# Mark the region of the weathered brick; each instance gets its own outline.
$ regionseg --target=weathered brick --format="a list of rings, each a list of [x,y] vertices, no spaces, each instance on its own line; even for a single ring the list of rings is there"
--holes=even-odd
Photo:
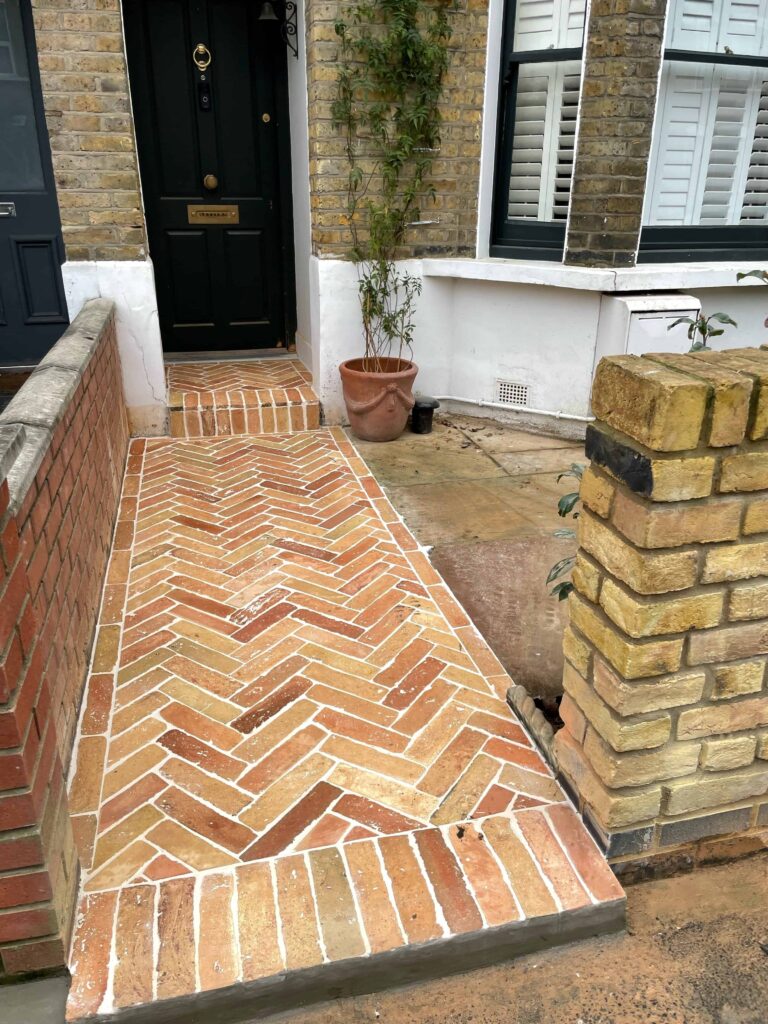
[[[636,643],[627,638],[624,634],[616,630],[605,616],[576,592],[569,598],[571,622],[606,658],[626,679],[635,679],[677,671],[680,667],[683,639],[653,640]]]
[[[721,472],[719,484],[719,490],[724,493],[741,492],[749,492],[768,488],[768,452],[752,452],[732,455],[723,458],[721,466]]]
[[[704,740],[701,750],[701,767],[709,771],[724,771],[744,767],[752,763],[755,757],[757,738],[753,735],[727,738],[711,739]]]
[[[743,503],[738,499],[713,500],[695,503],[653,504],[622,491],[616,494],[611,521],[622,534],[641,548],[668,548],[697,543],[707,543],[734,540],[738,537]]]
[[[731,592],[729,607],[729,619],[734,620],[744,620],[768,617],[768,582],[736,587]]]
[[[750,698],[736,702],[731,702],[710,707],[693,708],[680,712],[677,728],[677,739],[689,739],[748,730],[768,724],[768,696],[758,698]]]
[[[649,752],[632,752],[618,753],[605,743],[595,731],[589,729],[584,746],[584,752],[593,769],[605,785],[612,789],[628,787],[643,786],[668,779],[689,775],[697,768],[701,747],[699,742],[684,743],[671,741],[661,747]]]
[[[710,664],[716,662],[732,660],[768,653],[768,620],[732,626],[722,627],[699,633],[692,634],[689,639],[688,660],[689,665]]]
[[[696,551],[650,551],[638,549],[624,539],[608,525],[586,511],[580,516],[578,533],[580,545],[610,572],[639,594],[659,594],[687,589],[695,584],[698,570],[698,560]],[[768,543],[765,555],[768,565]]]
[[[592,647],[581,637],[576,635],[570,627],[566,627],[563,638],[563,649],[564,657],[585,677],[587,676],[592,655]]]
[[[754,661],[737,662],[726,665],[717,666],[713,669],[715,679],[712,694],[713,699],[719,700],[726,699],[743,694],[758,692],[762,689],[763,681],[765,674],[766,658]]]
[[[768,354],[758,349],[750,348],[741,348],[714,352],[710,351],[693,353],[693,357],[698,360],[714,364],[722,368],[726,368],[743,375],[752,381],[754,394],[752,399],[748,435],[751,440],[759,440],[768,436]]]
[[[583,505],[602,518],[608,518],[616,489],[616,485],[608,475],[597,470],[593,466],[589,466],[583,473],[579,491]]]
[[[602,580],[602,575],[598,567],[582,553],[578,553],[571,576],[576,589],[591,601],[596,603],[599,597]]]
[[[629,488],[634,493],[642,495],[655,502],[680,501],[706,497],[712,493],[716,460],[714,455],[699,455],[692,457],[661,456],[634,440],[602,423],[589,423],[586,433],[586,456]]]
[[[664,785],[665,799],[665,812],[671,815],[683,814],[711,807],[721,806],[763,795],[768,791],[768,774],[762,766],[744,771],[715,776],[698,775],[673,782]]]
[[[564,693],[559,708],[559,713],[565,727],[579,744],[583,744],[584,739],[587,727],[587,720],[569,694]]]
[[[644,357],[703,380],[710,386],[709,398],[710,420],[705,443],[715,447],[737,445],[743,440],[747,427],[752,387],[751,381],[742,375],[715,364],[696,359],[690,354],[679,355],[659,354],[653,353]]]
[[[683,451],[696,448],[701,436],[709,389],[705,383],[636,356],[615,356],[602,359],[596,371],[592,394],[592,405],[595,416],[656,452]]]
[[[577,791],[585,804],[593,813],[604,830],[624,828],[654,819],[659,812],[661,804],[661,787],[636,788],[622,791],[612,791],[604,786],[585,758],[582,748],[578,746],[566,730],[560,730],[555,737],[555,756],[558,766]]]
[[[695,703],[701,699],[706,681],[705,672],[693,672],[657,677],[650,682],[636,681],[630,683],[623,679],[600,657],[594,659],[593,682],[595,690],[611,708],[623,717],[676,707]]]
[[[753,541],[748,543],[724,545],[710,549],[706,552],[701,579],[703,583],[719,582],[754,578],[758,576],[768,575],[768,541]]]
[[[757,498],[747,504],[742,528],[744,535],[750,535],[764,532],[768,532],[768,498]]]
[[[606,741],[617,751],[649,749],[663,745],[671,734],[671,717],[667,714],[625,721],[614,715],[587,683],[573,668],[566,664],[563,682],[564,688],[581,710],[589,722]]]
[[[639,597],[608,578],[604,583],[600,593],[600,604],[612,621],[631,637],[640,638],[664,634],[685,632],[691,629],[705,629],[717,625],[721,617],[725,595],[723,591],[709,590],[689,595],[676,595],[670,598]]]

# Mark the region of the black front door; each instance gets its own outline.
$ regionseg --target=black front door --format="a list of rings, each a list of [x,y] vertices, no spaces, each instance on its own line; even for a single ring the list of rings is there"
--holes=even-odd
[[[61,335],[68,321],[61,272],[63,246],[37,62],[29,0],[0,0],[0,366],[32,365],[42,357]]]
[[[124,0],[126,40],[150,249],[154,265],[161,329],[166,350],[175,352],[283,347],[292,341],[293,301],[286,55],[278,21],[261,18],[263,6],[258,0]]]

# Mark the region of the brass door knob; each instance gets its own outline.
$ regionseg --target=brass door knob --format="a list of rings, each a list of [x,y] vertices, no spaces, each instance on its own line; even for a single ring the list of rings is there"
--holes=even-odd
[[[219,182],[217,177],[213,174],[206,174],[203,180],[204,187],[208,190],[215,190],[218,186]]]

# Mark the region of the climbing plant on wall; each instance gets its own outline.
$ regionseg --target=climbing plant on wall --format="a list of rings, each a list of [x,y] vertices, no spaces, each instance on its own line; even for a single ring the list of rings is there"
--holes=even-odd
[[[367,368],[378,372],[380,359],[391,354],[400,358],[412,348],[414,303],[420,291],[420,280],[398,269],[396,261],[408,224],[420,218],[419,204],[436,196],[428,178],[440,143],[440,100],[448,59],[448,43],[451,33],[448,14],[449,0],[356,0],[334,26],[340,45],[336,98],[332,110],[334,125],[343,135],[348,164],[347,217],[352,242],[350,254],[357,266]]]

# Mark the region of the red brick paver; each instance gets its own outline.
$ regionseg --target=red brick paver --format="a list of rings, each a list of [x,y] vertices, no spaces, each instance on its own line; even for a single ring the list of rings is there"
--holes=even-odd
[[[309,433],[136,442],[124,490],[135,498],[132,546],[114,552],[111,578],[126,581],[122,624],[114,593],[104,594],[110,618],[96,652],[76,755],[71,797],[85,867],[72,966],[75,976],[68,1013],[71,1020],[319,965],[364,958],[403,946],[622,900],[622,892],[542,759],[503,701],[509,679],[401,524],[341,431],[320,430]]]
[[[263,359],[250,361],[175,363],[168,366],[166,372],[172,437],[207,437],[309,430],[319,427],[320,403],[311,386],[311,374],[300,361],[287,359]]]

